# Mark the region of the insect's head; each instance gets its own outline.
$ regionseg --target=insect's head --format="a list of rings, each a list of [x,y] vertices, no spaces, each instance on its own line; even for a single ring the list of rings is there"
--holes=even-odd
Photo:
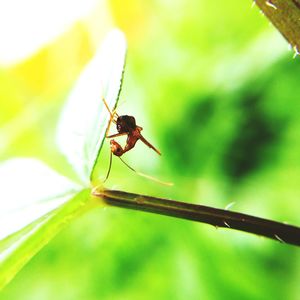
[[[120,133],[128,133],[136,129],[136,122],[134,117],[133,116],[123,115],[124,116],[119,116],[117,119],[116,128],[117,126],[117,131]]]

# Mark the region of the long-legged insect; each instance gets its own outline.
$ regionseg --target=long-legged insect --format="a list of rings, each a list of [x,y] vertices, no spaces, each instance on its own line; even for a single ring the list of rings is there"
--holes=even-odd
[[[103,96],[102,99],[110,115],[110,119],[105,134],[106,138],[111,138],[110,143],[110,150],[111,148],[109,168],[106,177],[104,181],[106,181],[110,173],[112,161],[112,154],[119,157],[120,159],[126,166],[139,175],[158,182],[167,185],[173,185],[170,183],[163,182],[151,176],[138,172],[126,163],[121,157],[125,153],[132,149],[135,145],[138,140],[140,140],[146,145],[150,148],[154,150],[157,154],[161,155],[161,152],[150,143],[142,136],[141,132],[143,128],[137,125],[134,116],[125,115],[119,116],[115,110],[111,111]],[[126,135],[127,134],[126,144],[124,148],[117,142],[113,138]],[[118,133],[110,135],[108,133],[112,123],[116,124],[116,126]]]
[[[138,140],[140,140],[150,148],[160,155],[162,153],[157,149],[142,136],[141,132],[143,128],[136,125],[135,117],[127,115],[119,116],[114,109],[113,113],[108,106],[104,98],[102,99],[110,115],[110,120],[106,132],[106,138],[112,138],[127,135],[127,139],[126,144],[124,148],[114,140],[113,139],[110,141],[111,149],[112,153],[117,156],[121,156],[125,153],[133,148]],[[107,135],[112,123],[116,124],[116,126],[118,133],[111,135]]]

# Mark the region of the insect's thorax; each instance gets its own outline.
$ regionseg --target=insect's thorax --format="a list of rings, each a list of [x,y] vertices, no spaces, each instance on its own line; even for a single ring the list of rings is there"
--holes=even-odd
[[[116,123],[117,131],[120,133],[129,133],[135,130],[137,126],[136,127],[136,122],[134,117],[133,116],[123,115],[124,116],[119,116]]]

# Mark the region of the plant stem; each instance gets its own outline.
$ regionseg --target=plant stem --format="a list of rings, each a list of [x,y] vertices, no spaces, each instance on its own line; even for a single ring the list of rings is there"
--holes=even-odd
[[[254,1],[264,14],[273,24],[281,33],[290,44],[294,50],[296,54],[299,54],[300,48],[300,0],[256,0]]]
[[[100,191],[94,190],[93,195],[102,199],[108,205],[154,213],[164,215],[206,223],[210,224],[216,227],[222,227],[230,229],[234,229],[270,238],[278,241],[284,243],[300,246],[300,228],[298,227],[245,214],[205,206],[165,199],[114,190],[104,190]]]

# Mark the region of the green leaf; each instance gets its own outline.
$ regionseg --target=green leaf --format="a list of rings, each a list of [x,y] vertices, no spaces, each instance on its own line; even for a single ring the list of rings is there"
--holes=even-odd
[[[82,188],[63,176],[60,175],[38,160],[32,159],[25,159],[19,158],[8,160],[0,165],[1,198],[0,223],[0,240],[1,240],[19,230],[61,205],[65,202]]]
[[[10,236],[0,242],[0,289],[4,287],[31,258],[46,244],[62,229],[73,219],[93,206],[89,196],[90,192],[89,190],[84,190],[72,197],[62,206],[50,212],[24,228]]]
[[[118,30],[112,30],[106,37],[100,49],[81,74],[71,93],[60,118],[57,135],[57,140],[60,150],[67,158],[85,185],[89,184],[95,166],[102,146],[109,117],[109,114],[102,101],[102,97],[105,98],[110,108],[114,108],[117,102],[120,90],[125,59],[126,51],[126,42],[123,33]]]
[[[79,186],[73,183],[66,178],[60,175],[39,161],[32,159],[13,159],[3,163],[0,167],[1,194],[2,198],[0,216],[0,288],[7,284],[29,259],[36,253],[60,231],[73,218],[87,209],[92,207],[94,203],[90,201],[89,190],[84,190]]]

